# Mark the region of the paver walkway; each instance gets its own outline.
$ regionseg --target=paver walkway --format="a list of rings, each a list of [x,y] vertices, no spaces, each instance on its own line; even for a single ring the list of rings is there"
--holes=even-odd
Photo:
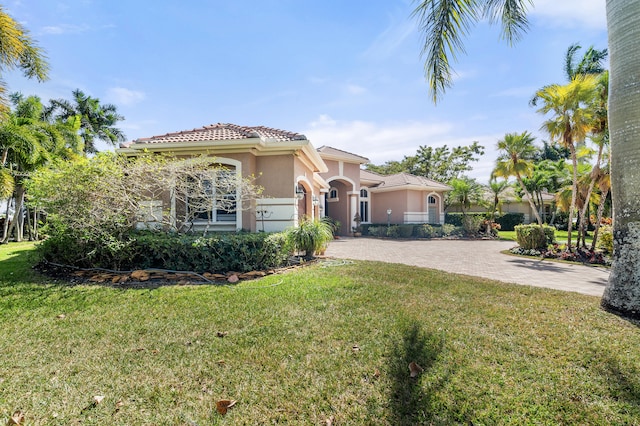
[[[343,237],[330,243],[325,255],[337,258],[379,261],[404,264],[441,270],[449,272],[487,278],[505,282],[570,291],[596,296],[602,296],[609,274],[608,269],[576,264],[569,264],[507,255],[499,252],[515,246],[516,242],[508,241],[427,240],[388,240],[369,238],[347,238]]]

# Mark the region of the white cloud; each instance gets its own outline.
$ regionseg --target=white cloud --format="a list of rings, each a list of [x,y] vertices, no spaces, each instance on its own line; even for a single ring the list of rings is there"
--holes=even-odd
[[[108,89],[107,94],[107,100],[112,103],[116,104],[127,105],[127,106],[135,104],[145,99],[146,95],[142,92],[128,89],[120,87],[116,87]]]
[[[364,58],[381,59],[389,58],[404,42],[408,37],[416,32],[416,23],[404,17],[397,21],[393,22],[381,33],[377,37],[368,48],[364,51],[362,55]]]
[[[530,12],[531,16],[538,18],[544,23],[554,26],[571,27],[584,26],[595,29],[606,29],[606,0],[534,0],[534,7]]]
[[[420,146],[431,146],[436,147],[446,145],[450,147],[470,145],[474,141],[478,141],[485,149],[485,155],[472,165],[473,170],[467,174],[482,183],[488,182],[497,155],[495,149],[495,142],[504,135],[491,134],[477,135],[459,135],[459,130],[450,122],[423,122],[411,121],[380,124],[364,121],[344,121],[336,120],[327,115],[322,115],[311,123],[309,129],[303,132],[316,148],[325,145],[366,157],[374,164],[383,164],[388,161],[394,160],[398,161],[407,155],[414,155]]]
[[[361,86],[353,84],[349,84],[346,89],[349,94],[355,95],[359,95],[363,94],[367,92],[367,89]]]
[[[87,25],[80,25],[64,24],[54,26],[46,26],[41,29],[39,33],[52,35],[73,34],[77,34],[85,32],[91,28]]]

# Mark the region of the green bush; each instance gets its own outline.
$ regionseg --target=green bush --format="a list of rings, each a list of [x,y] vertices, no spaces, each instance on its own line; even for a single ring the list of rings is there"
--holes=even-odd
[[[507,231],[513,231],[517,225],[520,225],[524,223],[524,213],[506,213],[498,217],[496,217],[494,221],[500,225],[500,230]]]
[[[400,234],[399,226],[397,225],[391,225],[387,227],[386,232],[386,236],[392,238],[398,238]]]
[[[412,224],[403,224],[397,226],[398,230],[398,237],[403,238],[408,238],[412,237],[414,230],[414,225]]]
[[[301,252],[305,252],[305,258],[309,259],[313,257],[315,252],[319,251],[329,243],[334,237],[333,231],[331,226],[327,221],[303,219],[297,227],[292,228],[287,231],[287,238],[294,249]]]
[[[428,224],[424,224],[417,226],[415,230],[415,235],[419,238],[432,238],[434,237],[436,232],[433,226]]]
[[[519,225],[515,227],[517,242],[522,249],[528,250],[533,249],[542,250],[547,248],[549,244],[553,243],[555,240],[555,228],[547,225],[542,226],[535,224],[531,224],[527,225]]]
[[[92,241],[80,239],[71,234],[57,234],[39,244],[38,251],[42,259],[50,262],[84,268],[101,268],[123,270],[154,268],[198,272],[226,272],[230,271],[245,272],[279,267],[286,263],[291,250],[285,235],[281,233],[270,234],[264,233],[215,234],[208,237],[147,231],[139,231],[128,233],[125,239],[107,244],[103,241]]]
[[[462,228],[451,224],[447,223],[443,224],[441,228],[442,232],[442,236],[446,237],[457,236],[462,235]]]
[[[463,214],[458,212],[450,212],[445,214],[445,224],[450,224],[459,227],[463,227]],[[466,213],[465,217],[478,217],[484,219],[487,217],[487,213]]]
[[[466,236],[471,237],[477,236],[484,221],[484,217],[477,215],[467,215],[462,218],[462,227],[463,231]]]
[[[598,234],[597,247],[598,248],[608,253],[613,253],[613,230],[611,225],[604,225],[600,227]]]

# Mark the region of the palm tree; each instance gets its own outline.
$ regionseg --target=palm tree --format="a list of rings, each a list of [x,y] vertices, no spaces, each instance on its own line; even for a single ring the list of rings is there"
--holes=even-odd
[[[580,62],[576,62],[575,55],[582,47],[577,43],[570,46],[567,50],[565,58],[565,72],[568,82],[572,81],[577,75],[586,75],[590,74],[594,75],[598,75],[604,72],[603,62],[605,61],[608,55],[607,49],[598,50],[591,46],[587,49]]]
[[[625,316],[640,318],[640,276],[637,272],[637,266],[640,262],[640,175],[636,174],[640,167],[640,152],[638,145],[640,134],[640,77],[637,71],[640,67],[640,44],[634,36],[636,28],[640,28],[640,0],[606,0],[611,75],[610,79],[609,124],[611,151],[611,169],[612,199],[614,210],[614,247],[612,271],[602,301],[604,307]],[[515,41],[527,28],[526,11],[532,1],[492,0],[421,0],[413,13],[419,20],[419,24],[425,35],[423,53],[426,57],[424,68],[434,103],[452,83],[451,63],[449,59],[464,48],[461,40],[471,24],[486,16],[492,17],[494,22],[501,17],[504,37],[510,42]]]
[[[453,188],[448,194],[449,204],[456,204],[460,205],[461,211],[463,216],[466,216],[466,212],[470,207],[472,203],[476,203],[482,201],[482,188],[475,180],[465,177],[460,178],[455,178],[449,181],[449,185]]]
[[[39,81],[46,81],[48,72],[48,66],[44,52],[31,37],[28,30],[6,13],[1,5],[0,7],[0,72],[8,71],[20,68],[25,76],[29,78],[35,78]],[[6,96],[7,88],[3,80],[0,77],[0,113],[7,113],[9,109],[9,103]]]
[[[81,90],[77,89],[72,92],[73,97],[72,103],[64,99],[51,100],[50,105],[46,108],[44,113],[46,118],[50,120],[54,118],[61,121],[65,121],[79,119],[80,123],[79,127],[80,135],[84,143],[85,153],[93,153],[97,152],[96,141],[99,140],[106,142],[114,146],[119,142],[127,140],[124,134],[119,128],[115,127],[118,121],[124,120],[124,117],[118,114],[116,105],[108,104],[101,105],[98,98],[94,98],[85,94]]]
[[[492,175],[495,176],[507,178],[511,176],[515,176],[522,190],[525,194],[531,209],[539,225],[544,224],[533,201],[533,197],[526,187],[523,181],[523,176],[528,175],[532,170],[534,164],[530,161],[535,154],[537,149],[533,143],[535,139],[528,131],[521,133],[512,133],[506,134],[504,138],[497,143],[497,147],[500,152],[496,161],[496,165]]]
[[[577,193],[578,173],[578,163],[576,149],[576,144],[584,142],[588,134],[594,127],[594,116],[592,108],[596,93],[597,77],[590,75],[578,75],[568,85],[549,85],[541,89],[536,94],[536,98],[543,104],[537,111],[543,114],[552,113],[551,118],[544,122],[542,128],[548,132],[552,140],[556,141],[570,150],[573,169],[573,176],[572,199],[569,211],[568,236],[567,250],[572,250],[571,237]]]
[[[0,144],[1,160],[0,165],[4,174],[12,176],[12,182],[8,185],[13,186],[13,191],[15,202],[15,211],[11,226],[3,235],[2,242],[6,242],[11,234],[15,230],[16,240],[21,241],[23,237],[23,209],[25,194],[24,181],[28,176],[30,172],[43,165],[53,158],[61,154],[67,155],[65,147],[74,143],[69,143],[75,136],[65,123],[49,123],[41,120],[43,107],[39,98],[35,96],[25,97],[15,93],[11,98],[15,105],[15,110],[9,113],[4,121],[0,121]]]

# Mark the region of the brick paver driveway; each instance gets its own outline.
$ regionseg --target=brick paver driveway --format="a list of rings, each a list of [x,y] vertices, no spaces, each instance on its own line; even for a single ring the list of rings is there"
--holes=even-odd
[[[606,269],[583,265],[569,264],[506,255],[499,252],[517,245],[513,242],[507,241],[428,240],[386,240],[370,238],[342,238],[330,243],[325,255],[337,258],[380,261],[405,264],[492,279],[505,282],[577,292],[601,297],[610,272]]]

